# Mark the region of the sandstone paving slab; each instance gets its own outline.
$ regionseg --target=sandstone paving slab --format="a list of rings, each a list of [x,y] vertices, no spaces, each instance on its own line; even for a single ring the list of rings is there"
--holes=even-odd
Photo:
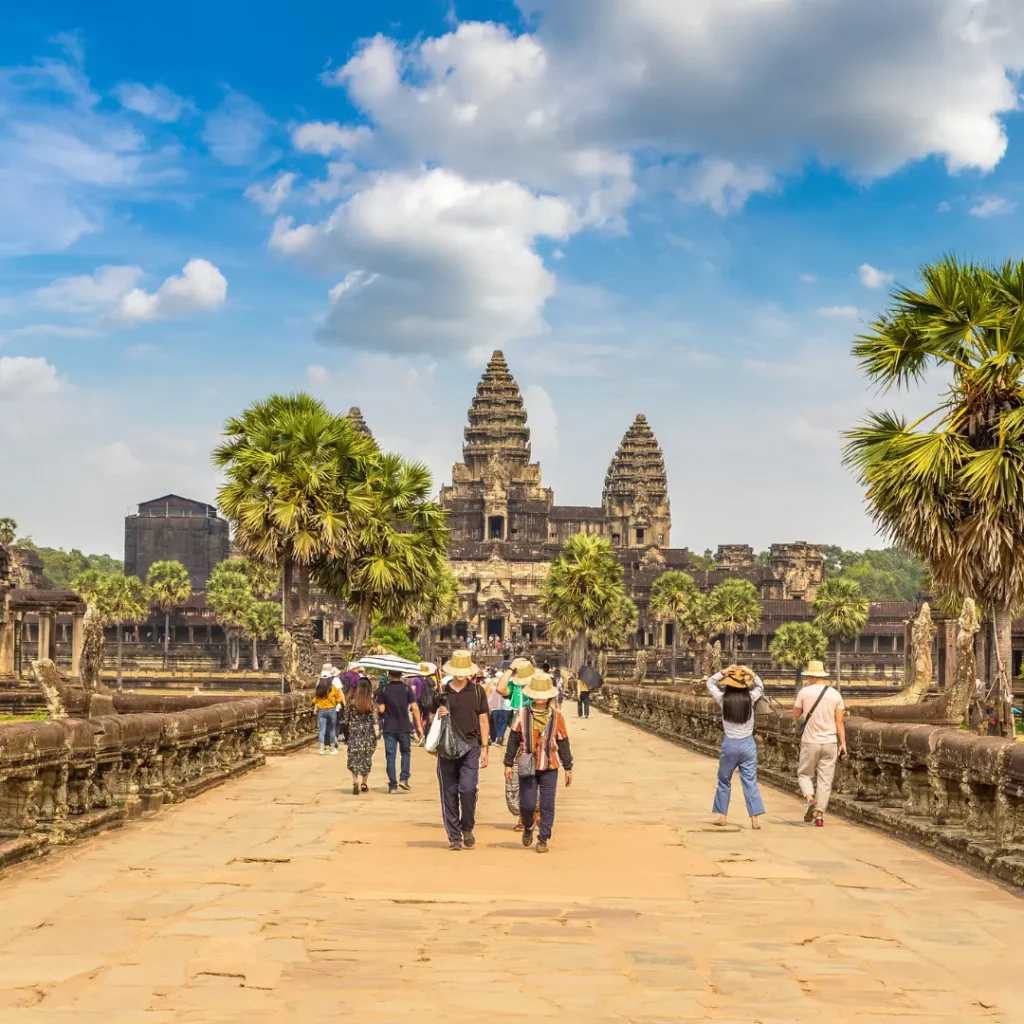
[[[423,1019],[424,1012],[450,1023],[538,1019],[643,1024],[686,1021],[841,1022],[1016,1020],[1013,986],[992,983],[992,963],[1011,964],[1024,926],[1024,904],[1009,893],[871,831],[831,819],[825,831],[803,827],[801,801],[766,789],[767,817],[760,833],[749,830],[739,805],[734,832],[709,827],[715,763],[596,715],[585,723],[568,720],[578,763],[573,789],[560,791],[552,852],[544,859],[522,848],[504,804],[499,766],[483,771],[476,850],[452,855],[440,829],[433,761],[415,748],[412,793],[389,798],[378,770],[371,795],[352,797],[340,759],[297,753],[195,799],[5,875],[0,885],[0,1022],[42,1022],[283,1021]]]

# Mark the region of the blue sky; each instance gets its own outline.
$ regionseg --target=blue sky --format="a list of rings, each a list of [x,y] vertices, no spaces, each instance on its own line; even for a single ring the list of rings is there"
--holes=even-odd
[[[849,355],[852,338],[923,261],[948,250],[987,261],[1021,257],[1023,10],[1011,0],[848,0],[711,0],[446,2],[381,0],[374,4],[179,4],[165,13],[122,4],[43,3],[0,19],[0,507],[40,542],[119,552],[123,517],[137,502],[171,490],[212,500],[217,482],[207,456],[225,417],[273,390],[309,389],[340,411],[358,403],[382,444],[429,463],[439,485],[449,477],[475,382],[492,348],[502,347],[524,392],[546,483],[565,504],[597,504],[607,463],[636,412],[645,411],[667,455],[676,545],[813,540],[862,547],[876,542],[858,489],[840,464],[840,432],[873,406],[920,407],[924,396],[878,396],[867,390]]]

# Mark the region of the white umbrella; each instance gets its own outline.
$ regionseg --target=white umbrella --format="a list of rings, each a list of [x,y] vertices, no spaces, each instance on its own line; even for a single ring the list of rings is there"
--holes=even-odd
[[[413,662],[395,655],[368,655],[350,664],[348,669],[366,669],[380,671],[386,673],[395,672],[405,675],[420,675],[419,662]]]

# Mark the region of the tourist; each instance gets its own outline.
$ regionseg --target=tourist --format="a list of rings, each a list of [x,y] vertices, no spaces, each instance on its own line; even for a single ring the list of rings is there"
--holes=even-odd
[[[510,663],[510,668],[503,673],[498,682],[498,691],[507,699],[511,721],[525,707],[529,706],[530,700],[524,693],[526,687],[532,680],[535,670],[529,660],[524,658],[517,658]],[[513,831],[522,832],[525,826],[520,815]],[[518,786],[518,775],[511,781]]]
[[[489,727],[487,698],[484,689],[471,680],[481,673],[467,650],[456,650],[442,670],[452,678],[438,696],[441,703],[436,713],[440,717],[451,716],[451,723],[471,745],[470,750],[458,759],[437,758],[437,767],[444,824],[452,851],[469,850],[475,846],[474,827],[480,769],[488,766]]]
[[[803,821],[822,827],[838,759],[846,756],[846,739],[843,718],[845,708],[841,694],[832,684],[821,660],[811,660],[801,674],[804,679],[817,679],[822,681],[804,685],[797,696],[792,711],[793,718],[799,720],[800,745],[798,767],[798,785],[807,803]]]
[[[389,672],[387,681],[378,689],[377,699],[385,750],[386,766],[389,785],[389,794],[410,790],[411,762],[411,736],[415,728],[417,734],[422,733],[421,715],[412,691],[399,672]],[[396,755],[401,752],[401,774],[396,777]]]
[[[565,720],[557,706],[557,690],[547,672],[537,671],[523,693],[531,702],[521,710],[512,726],[504,759],[506,780],[511,780],[515,772],[519,774],[520,815],[524,826],[522,840],[524,847],[532,845],[536,809],[539,797],[539,822],[537,852],[546,854],[554,823],[558,772],[560,766],[565,769],[565,786],[571,786],[573,762]],[[524,774],[520,769],[520,758],[532,755],[531,771]]]
[[[318,717],[319,745],[319,754],[323,755],[329,752],[332,756],[338,753],[337,733],[338,707],[344,705],[344,699],[341,690],[335,683],[337,670],[333,665],[325,664],[315,687],[313,701]]]
[[[723,827],[726,823],[730,801],[732,776],[738,767],[747,811],[753,829],[760,829],[760,816],[764,814],[764,807],[757,781],[757,748],[753,737],[755,722],[755,704],[763,694],[763,682],[746,666],[731,665],[726,669],[711,676],[707,681],[707,688],[721,709],[724,735],[721,748],[713,811],[717,816],[713,823]]]
[[[496,680],[489,682],[487,689],[490,718],[491,736],[495,744],[503,745],[505,736],[511,716],[511,705],[508,698],[502,696],[498,688]]]
[[[347,767],[353,778],[353,794],[366,793],[368,789],[368,777],[372,768],[372,760],[377,741],[376,726],[376,710],[371,682],[368,678],[363,677],[357,683],[356,688],[347,705],[348,741]]]
[[[590,690],[589,685],[582,680],[577,673],[576,682],[577,700],[578,718],[589,718],[590,708]]]

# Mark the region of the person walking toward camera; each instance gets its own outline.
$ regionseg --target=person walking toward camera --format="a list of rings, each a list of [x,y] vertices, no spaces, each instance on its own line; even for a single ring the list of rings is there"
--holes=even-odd
[[[819,680],[803,686],[796,698],[792,712],[793,718],[799,722],[800,746],[798,769],[798,785],[807,803],[803,821],[822,827],[831,792],[837,762],[847,754],[844,718],[845,706],[841,695],[829,678],[829,674],[820,660],[811,660],[803,671],[802,678]]]
[[[451,724],[469,744],[469,750],[459,758],[437,757],[437,767],[443,819],[451,850],[471,850],[475,845],[474,831],[480,768],[488,767],[489,725],[489,711],[486,693],[474,680],[480,673],[468,650],[456,650],[442,669],[452,679],[439,694],[439,706],[435,714],[441,718],[450,716]]]
[[[755,722],[754,706],[763,694],[763,682],[746,666],[732,665],[707,679],[707,689],[721,708],[724,735],[720,755],[716,792],[713,804],[714,825],[726,825],[731,793],[732,774],[738,769],[747,811],[753,829],[760,829],[760,817],[765,811],[757,780],[757,748],[753,737]]]
[[[531,703],[520,711],[510,731],[504,760],[506,780],[511,780],[516,772],[519,776],[520,813],[523,826],[522,842],[525,848],[532,845],[537,802],[540,806],[537,852],[546,854],[553,829],[559,766],[565,769],[565,786],[571,786],[573,761],[565,720],[557,705],[558,692],[550,676],[542,671],[536,671],[522,693]]]

